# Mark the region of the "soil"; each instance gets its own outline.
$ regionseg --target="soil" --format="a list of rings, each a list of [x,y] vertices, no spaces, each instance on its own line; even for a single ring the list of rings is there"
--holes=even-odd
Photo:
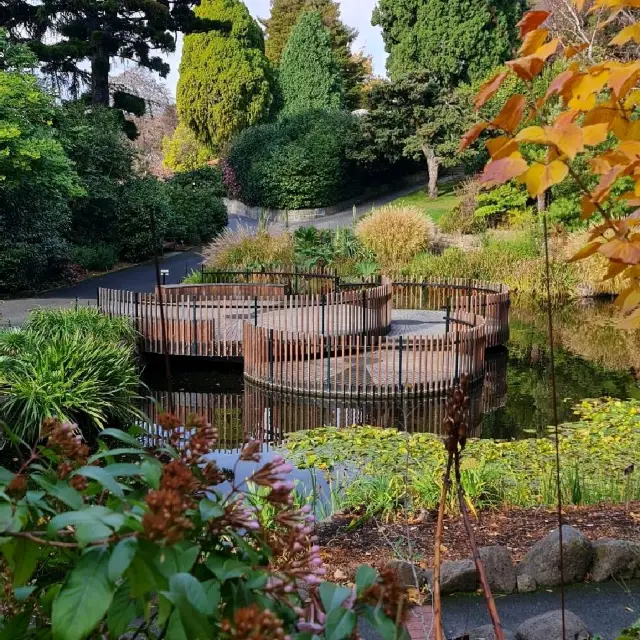
[[[319,525],[317,532],[322,552],[328,570],[327,579],[339,581],[352,581],[355,571],[360,564],[369,564],[381,569],[392,559],[409,560],[427,569],[433,565],[433,548],[437,511],[423,513],[414,520],[386,523],[373,519],[357,524],[357,516],[346,514],[336,515],[329,521]],[[533,544],[557,527],[557,512],[549,509],[511,509],[481,512],[473,523],[478,546],[502,545],[509,549],[514,561],[520,561]],[[606,505],[567,507],[563,512],[563,522],[581,530],[590,540],[607,537],[640,541],[640,500],[626,505]],[[445,516],[441,555],[442,561],[470,558],[469,543],[461,516]]]

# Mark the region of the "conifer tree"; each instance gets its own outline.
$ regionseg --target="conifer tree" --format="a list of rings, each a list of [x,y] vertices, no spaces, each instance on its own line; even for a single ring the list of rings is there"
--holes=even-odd
[[[288,115],[316,109],[337,110],[344,106],[344,90],[341,73],[332,51],[330,35],[323,25],[321,17],[317,12],[310,11],[303,13],[293,30],[285,48],[281,61],[279,78],[283,104],[283,113]]]

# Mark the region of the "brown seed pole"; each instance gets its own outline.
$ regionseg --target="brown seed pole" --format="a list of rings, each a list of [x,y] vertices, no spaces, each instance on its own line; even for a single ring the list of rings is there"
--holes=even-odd
[[[453,453],[449,452],[446,470],[443,476],[443,481],[439,506],[437,524],[435,536],[434,562],[433,583],[433,611],[435,640],[444,640],[442,625],[441,594],[440,591],[440,550],[442,542],[443,520],[447,493],[450,485],[450,474],[453,461]]]
[[[462,485],[460,478],[459,459],[459,452],[455,453],[455,468],[457,487],[457,492],[460,508],[467,533],[473,557],[484,594],[488,611],[491,618],[495,633],[496,640],[504,640],[504,636],[499,615],[495,603],[486,575],[482,561],[480,557],[473,529],[469,516],[465,501]]]

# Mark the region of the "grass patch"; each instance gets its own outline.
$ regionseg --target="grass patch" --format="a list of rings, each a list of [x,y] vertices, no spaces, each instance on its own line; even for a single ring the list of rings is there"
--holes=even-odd
[[[461,198],[454,193],[454,183],[448,182],[439,186],[439,196],[435,199],[429,198],[427,191],[422,187],[406,196],[396,199],[389,204],[395,206],[410,207],[414,207],[430,217],[434,223],[438,223],[439,219],[444,215],[449,212],[460,202]]]
[[[391,518],[402,509],[406,500],[411,511],[437,508],[446,453],[441,439],[433,434],[404,434],[396,430],[371,427],[353,427],[347,429],[323,428],[291,435],[283,446],[288,460],[302,468],[319,468],[328,472],[347,467],[350,479],[342,489],[341,506],[364,515]],[[585,400],[574,408],[580,421],[563,425],[560,445],[562,465],[561,488],[564,503],[576,505],[640,499],[640,474],[625,475],[624,470],[636,460],[640,445],[640,400]],[[554,505],[557,499],[555,484],[555,446],[551,437],[516,441],[470,440],[463,455],[462,482],[470,502],[475,509],[497,508],[503,506],[533,507]],[[455,511],[455,499],[452,495],[447,509]],[[404,481],[408,468],[408,482]]]

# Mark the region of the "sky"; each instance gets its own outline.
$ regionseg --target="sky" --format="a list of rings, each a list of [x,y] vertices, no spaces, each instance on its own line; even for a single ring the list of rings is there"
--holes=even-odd
[[[338,0],[341,8],[341,18],[345,24],[358,30],[359,35],[354,44],[354,51],[362,50],[373,57],[373,66],[375,75],[385,75],[385,65],[386,57],[380,28],[371,26],[371,15],[378,0]],[[180,37],[176,52],[166,58],[171,67],[171,71],[166,81],[171,92],[175,97],[182,43]],[[268,17],[270,9],[270,0],[244,0],[251,14],[256,18]]]

